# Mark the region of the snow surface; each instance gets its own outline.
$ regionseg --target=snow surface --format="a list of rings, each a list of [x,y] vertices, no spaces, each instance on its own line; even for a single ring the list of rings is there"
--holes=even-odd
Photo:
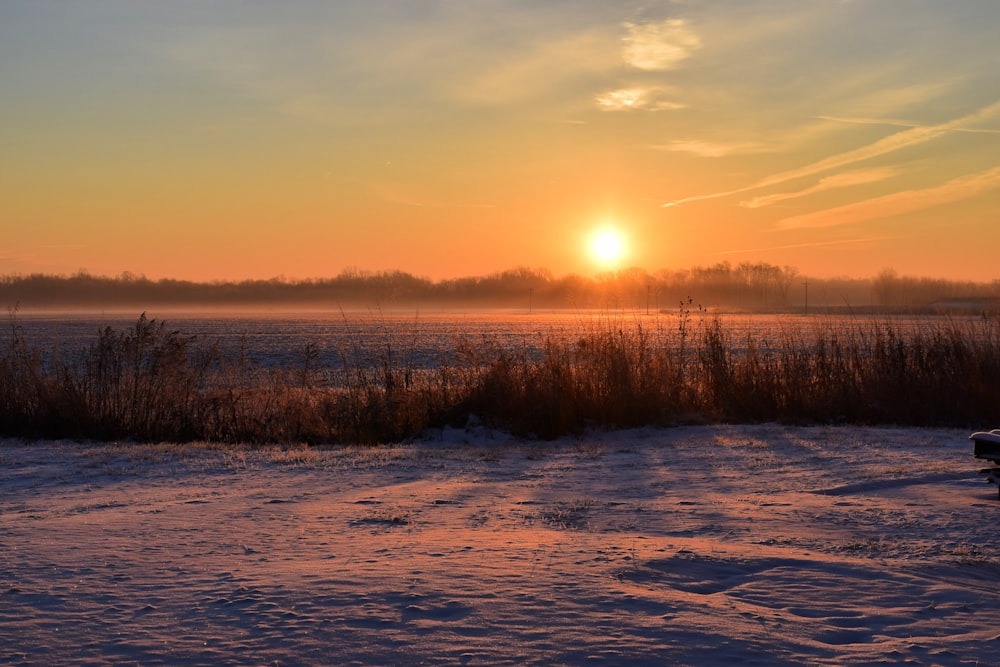
[[[967,431],[761,425],[704,427],[601,433],[549,443],[524,442],[478,428],[441,431],[421,442],[375,448],[269,449],[0,441],[0,664],[373,664],[648,665],[679,664],[996,664],[1000,657],[1000,550],[997,489],[980,478]]]

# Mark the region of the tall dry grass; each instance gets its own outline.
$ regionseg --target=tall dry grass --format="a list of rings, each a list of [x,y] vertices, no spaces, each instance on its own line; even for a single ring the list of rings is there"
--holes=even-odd
[[[376,358],[331,368],[320,363],[314,345],[306,346],[297,362],[281,368],[253,364],[245,353],[225,359],[213,344],[203,344],[142,315],[128,330],[99,330],[93,343],[78,356],[65,357],[32,347],[12,312],[6,342],[0,346],[0,435],[32,438],[259,443],[374,443],[399,441],[446,424],[464,425],[472,416],[519,435],[550,438],[587,429],[716,422],[848,423],[986,427],[1000,422],[1000,320],[995,315],[975,320],[931,319],[914,328],[890,320],[861,319],[847,327],[818,321],[811,327],[789,327],[776,334],[727,328],[724,320],[690,312],[690,303],[681,305],[674,329],[649,328],[641,322],[607,319],[579,337],[546,337],[540,347],[505,347],[491,340],[455,342],[454,363],[431,370],[416,369],[388,337]]]

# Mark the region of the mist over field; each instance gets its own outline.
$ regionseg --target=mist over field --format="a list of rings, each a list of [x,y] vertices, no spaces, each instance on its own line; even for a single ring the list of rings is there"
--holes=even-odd
[[[329,279],[289,280],[279,277],[268,280],[202,282],[168,279],[154,280],[128,272],[113,277],[92,275],[82,271],[73,275],[12,275],[0,277],[0,304],[25,310],[42,309],[127,308],[138,310],[169,307],[250,308],[257,306],[300,307],[306,309],[440,307],[444,308],[575,309],[594,308],[612,310],[675,311],[679,304],[695,308],[806,312],[810,308],[863,309],[955,310],[991,310],[1000,300],[1000,280],[977,282],[903,276],[888,268],[872,278],[811,278],[795,268],[746,262],[736,265],[725,261],[711,266],[651,273],[637,267],[586,277],[574,274],[558,276],[547,270],[521,267],[493,274],[435,281],[400,271],[369,272],[350,268]]]

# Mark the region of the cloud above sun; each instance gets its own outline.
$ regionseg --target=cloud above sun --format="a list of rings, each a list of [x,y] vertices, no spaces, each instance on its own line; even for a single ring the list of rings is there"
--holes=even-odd
[[[623,41],[623,57],[626,63],[635,68],[647,71],[661,71],[673,69],[681,62],[689,58],[693,52],[702,46],[701,38],[684,19],[669,19],[661,22],[641,24],[624,23],[627,33]]]
[[[622,59],[629,67],[646,72],[660,72],[677,68],[681,62],[689,58],[702,44],[700,36],[692,30],[686,20],[679,19],[670,19],[663,21],[643,24],[627,22],[622,25],[626,33],[622,40]],[[594,98],[597,107],[604,111],[630,111],[635,110],[658,111],[673,111],[687,108],[688,104],[668,98],[676,92],[663,86],[643,85],[631,85],[598,94]]]
[[[760,150],[761,146],[759,143],[747,142],[736,142],[732,143],[714,142],[699,140],[674,140],[667,144],[649,145],[650,150],[662,150],[682,153],[686,153],[700,157],[717,158],[733,154]]]
[[[684,109],[688,105],[663,98],[667,91],[660,87],[632,87],[619,89],[596,95],[595,102],[600,110],[611,111],[646,110],[655,111],[664,111]]]

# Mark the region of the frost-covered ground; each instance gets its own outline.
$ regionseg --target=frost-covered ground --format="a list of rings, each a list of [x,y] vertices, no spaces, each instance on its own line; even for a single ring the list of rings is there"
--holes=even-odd
[[[424,442],[392,447],[291,451],[162,446],[0,442],[0,664],[545,664],[996,664],[1000,659],[1000,507],[996,489],[979,478],[967,431],[942,430],[785,427],[766,425],[630,431],[548,443],[527,443],[480,431],[448,431]]]

